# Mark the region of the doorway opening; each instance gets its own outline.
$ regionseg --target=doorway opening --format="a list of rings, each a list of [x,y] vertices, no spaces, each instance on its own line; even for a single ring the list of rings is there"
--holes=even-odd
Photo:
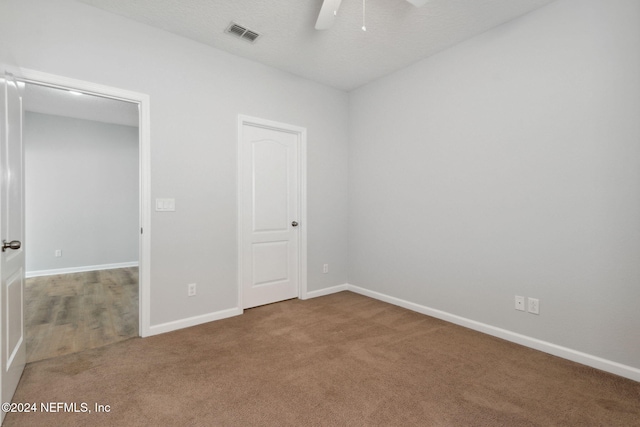
[[[145,94],[22,68],[16,79],[21,86],[51,91],[58,90],[71,97],[67,106],[55,103],[47,107],[41,98],[25,98],[25,109],[34,121],[51,119],[44,108],[54,108],[59,117],[62,110],[81,128],[89,122],[107,128],[106,133],[116,134],[121,153],[127,160],[127,173],[111,152],[111,167],[102,163],[102,174],[84,162],[69,166],[55,174],[71,174],[73,169],[82,169],[87,175],[92,173],[102,176],[96,180],[116,182],[124,190],[116,194],[94,194],[93,222],[84,218],[85,223],[91,224],[89,233],[99,234],[104,229],[115,234],[118,229],[127,229],[128,240],[122,247],[112,244],[96,245],[87,251],[94,253],[79,255],[75,249],[76,265],[65,264],[61,260],[72,262],[76,241],[69,241],[67,251],[58,245],[43,251],[45,258],[58,264],[44,264],[41,268],[30,264],[30,237],[26,235],[27,269],[31,280],[39,279],[49,273],[75,275],[73,282],[77,288],[82,281],[94,289],[94,296],[85,296],[85,301],[110,297],[114,304],[110,309],[95,307],[95,314],[102,318],[101,323],[113,322],[111,335],[99,328],[100,321],[90,323],[89,328],[95,330],[89,343],[126,335],[146,337],[150,335],[150,133],[149,96]],[[109,205],[123,202],[127,198],[127,209],[135,214],[132,221],[130,213],[126,222],[111,221]],[[86,214],[90,211],[77,193],[73,202],[79,212]],[[71,314],[62,302],[59,323]],[[74,309],[73,299],[66,299],[67,308]],[[86,101],[98,104],[97,108],[87,108]],[[78,102],[81,97],[85,104]]]
[[[24,149],[26,269],[24,318],[27,363],[102,346],[137,336],[139,329],[138,275],[140,202],[139,197],[139,129],[138,104],[89,94],[31,83],[23,83],[23,145]]]

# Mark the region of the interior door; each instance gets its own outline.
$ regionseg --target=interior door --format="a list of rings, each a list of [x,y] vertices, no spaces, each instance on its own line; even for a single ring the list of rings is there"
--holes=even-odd
[[[300,251],[300,229],[305,225],[300,223],[300,173],[299,166],[300,134],[283,129],[262,126],[244,122],[241,129],[242,159],[242,263],[241,280],[243,309],[293,298],[299,296]]]
[[[1,356],[0,387],[1,391],[0,402],[10,402],[12,398],[24,368],[26,359],[24,329],[24,271],[25,259],[22,244],[24,237],[24,214],[22,127],[22,103],[16,83],[9,75],[0,76],[1,83],[0,92],[0,158],[1,171],[0,196],[0,236],[2,247],[0,254],[0,267],[1,287],[0,300]]]

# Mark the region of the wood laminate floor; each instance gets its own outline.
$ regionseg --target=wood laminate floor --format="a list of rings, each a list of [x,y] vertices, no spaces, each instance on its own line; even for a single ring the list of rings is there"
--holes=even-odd
[[[26,280],[25,291],[25,318],[27,362],[32,362],[97,347],[124,340],[138,335],[138,267],[116,269],[30,278]]]

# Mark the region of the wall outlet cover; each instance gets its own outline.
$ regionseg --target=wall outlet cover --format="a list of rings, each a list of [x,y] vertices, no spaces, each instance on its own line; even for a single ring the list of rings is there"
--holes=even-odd
[[[197,295],[196,294],[196,284],[194,283],[188,285],[188,295],[189,297]]]

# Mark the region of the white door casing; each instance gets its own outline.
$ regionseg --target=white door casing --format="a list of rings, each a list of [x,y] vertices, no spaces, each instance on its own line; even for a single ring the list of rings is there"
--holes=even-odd
[[[14,248],[6,248],[0,254],[0,267],[1,289],[0,299],[1,357],[0,386],[1,391],[0,402],[10,402],[23,372],[26,360],[24,329],[24,282],[25,278],[24,233],[24,184],[22,138],[22,103],[17,84],[10,75],[0,76],[1,83],[0,110],[0,165],[1,169],[0,188],[0,243],[15,241]],[[2,420],[5,414],[3,410]]]
[[[153,334],[150,323],[151,299],[150,267],[151,237],[150,217],[151,212],[150,189],[150,99],[148,95],[118,88],[52,74],[24,68],[20,68],[16,75],[19,80],[26,82],[68,90],[72,90],[123,101],[137,103],[139,107],[139,179],[140,197],[139,195],[140,217],[139,262],[139,333],[142,338]]]
[[[306,205],[305,176],[306,130],[298,127],[244,116],[239,117],[239,242],[239,306],[244,309],[306,295]]]

